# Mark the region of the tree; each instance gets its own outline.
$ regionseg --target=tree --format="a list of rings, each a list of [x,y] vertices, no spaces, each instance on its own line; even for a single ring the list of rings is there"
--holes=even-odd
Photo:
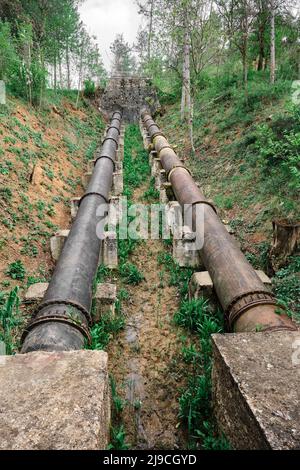
[[[113,74],[122,74],[131,73],[135,70],[136,66],[136,62],[134,57],[132,53],[132,49],[129,45],[124,39],[123,34],[118,34],[115,39],[110,48],[114,56],[112,70]]]
[[[18,59],[11,35],[11,30],[10,23],[6,22],[0,22],[0,80],[6,81],[11,75],[13,69],[18,61]]]
[[[230,48],[235,47],[241,55],[243,67],[243,79],[245,88],[247,91],[248,77],[248,57],[249,39],[252,28],[257,12],[257,3],[253,0],[217,0],[218,9],[223,21],[225,33],[229,40]]]
[[[264,0],[256,0],[257,10],[257,15],[254,26],[256,33],[257,40],[258,46],[258,53],[257,70],[264,70],[266,65],[266,31],[270,15],[269,4],[268,6],[268,1]]]
[[[139,14],[140,14],[146,17],[148,21],[147,42],[147,57],[148,63],[151,59],[151,49],[153,34],[153,30],[154,14],[155,10],[156,0],[148,0],[144,1],[136,0],[136,2],[139,8]]]

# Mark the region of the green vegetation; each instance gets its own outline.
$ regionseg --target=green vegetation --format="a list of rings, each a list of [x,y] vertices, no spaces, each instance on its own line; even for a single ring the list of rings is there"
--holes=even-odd
[[[9,91],[16,96],[22,97],[32,104],[42,106],[45,102],[47,81],[51,78],[49,72],[50,67],[54,70],[52,85],[55,91],[65,87],[71,91],[74,79],[71,71],[75,68],[78,79],[77,86],[85,83],[86,96],[90,97],[95,89],[94,80],[104,82],[106,75],[99,51],[93,37],[89,36],[80,19],[78,8],[78,2],[74,0],[64,0],[48,2],[19,0],[11,0],[0,5],[0,79],[5,80]],[[79,97],[77,95],[77,105]]]
[[[286,306],[290,315],[300,324],[300,256],[291,257],[290,262],[287,266],[278,270],[272,280],[273,288],[277,298],[279,302]]]
[[[19,311],[19,290],[17,286],[7,294],[0,291],[0,341],[4,342],[6,350],[5,349],[5,354],[10,355],[16,352],[18,345],[18,333],[17,328],[21,323]]]
[[[19,260],[16,261],[11,263],[8,267],[6,271],[6,274],[15,280],[23,280],[25,277],[26,271],[23,263]]]
[[[121,422],[121,415],[125,405],[124,401],[119,396],[117,392],[116,384],[114,379],[111,375],[110,380],[111,389],[112,407],[112,420],[110,436],[110,443],[108,447],[109,450],[113,449],[118,450],[126,450],[130,447],[125,443],[126,435],[123,424]]]
[[[223,321],[223,314],[219,311],[214,311],[204,298],[188,300],[188,284],[193,271],[189,268],[180,268],[169,253],[159,253],[157,262],[168,271],[169,285],[176,286],[180,295],[180,306],[174,317],[174,322],[179,326],[188,330],[192,335],[192,343],[186,343],[187,339],[183,338],[182,356],[184,361],[189,365],[187,377],[187,387],[181,391],[179,401],[180,411],[179,416],[183,423],[187,426],[190,448],[215,449],[229,449],[225,438],[216,433],[215,424],[212,416],[211,391],[211,369],[212,363],[211,334],[222,332],[224,328]]]
[[[91,332],[92,342],[90,348],[94,350],[105,350],[111,339],[113,337],[124,327],[124,318],[121,314],[121,312],[117,312],[116,316],[113,317],[109,311],[101,316],[100,320],[92,327]]]
[[[125,263],[121,265],[120,270],[120,274],[125,284],[131,284],[136,285],[143,281],[144,277],[139,271],[136,266],[131,263]]]

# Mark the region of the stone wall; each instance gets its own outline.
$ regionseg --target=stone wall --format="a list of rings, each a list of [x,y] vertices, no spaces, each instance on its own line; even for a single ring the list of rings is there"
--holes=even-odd
[[[100,100],[100,110],[107,120],[109,119],[113,111],[119,108],[121,108],[123,112],[123,119],[128,122],[134,123],[139,121],[141,108],[147,107],[150,110],[152,115],[156,113],[160,107],[156,92],[152,84],[150,79],[142,77],[132,77],[112,76]]]

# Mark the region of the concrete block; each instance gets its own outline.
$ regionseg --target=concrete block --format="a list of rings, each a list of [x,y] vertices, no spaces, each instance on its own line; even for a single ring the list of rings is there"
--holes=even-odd
[[[202,264],[201,258],[198,250],[191,249],[191,245],[194,243],[188,243],[185,239],[177,240],[173,237],[173,256],[174,260],[178,263],[180,267],[199,268]]]
[[[93,319],[94,323],[99,322],[103,314],[110,313],[113,317],[115,314],[115,304],[117,297],[117,286],[114,284],[106,283],[98,284],[94,298],[94,302]]]
[[[201,272],[195,272],[192,276],[189,285],[189,298],[196,298],[203,297],[210,298],[214,295],[213,282],[209,273],[209,272],[205,270]],[[256,273],[264,284],[268,286],[271,285],[271,281],[269,277],[261,270],[257,270]]]
[[[124,142],[121,138],[121,140],[119,140],[119,143],[118,148],[116,154],[116,161],[123,161],[124,157]]]
[[[159,191],[163,185],[165,182],[166,184],[166,173],[164,169],[160,169],[162,170],[157,171],[155,177],[155,189]]]
[[[65,242],[69,234],[70,230],[59,230],[50,240],[50,247],[51,255],[53,260],[56,261],[58,260],[62,250]]]
[[[182,237],[182,226],[183,222],[182,213],[182,209],[180,205],[177,201],[172,201],[168,203],[166,214],[167,223],[171,232],[172,233],[174,238],[179,239],[183,238]]]
[[[71,219],[74,220],[76,218],[79,206],[79,203],[81,199],[81,197],[73,197],[70,201]]]
[[[115,227],[116,227],[119,221],[122,216],[122,207],[120,203],[120,196],[112,196],[110,197],[109,216],[109,224]]]
[[[87,189],[89,183],[92,175],[92,172],[91,171],[84,173],[82,176],[82,185],[84,189]]]
[[[150,151],[149,154],[149,166],[152,167],[153,160],[156,158],[157,158],[157,152],[155,151]]]
[[[159,173],[162,168],[162,166],[159,158],[154,158],[152,162],[151,172],[151,176],[154,177]]]
[[[164,188],[160,188],[160,204],[166,204],[170,201],[169,200],[167,196],[166,190]]]
[[[280,331],[278,332],[266,332],[213,335],[213,364],[212,375],[213,407],[219,430],[224,433],[234,449],[240,449],[263,450],[267,449],[278,450],[300,449],[300,414],[299,401],[300,379],[300,361],[299,356],[300,332]]]
[[[88,173],[93,172],[95,164],[96,159],[91,159],[93,160],[89,160],[87,166],[87,171]]]
[[[207,270],[202,272],[195,272],[192,276],[189,283],[189,298],[190,300],[194,298],[198,299],[202,297],[210,299],[213,295],[213,282]]]
[[[261,270],[256,270],[256,273],[259,277],[262,282],[267,286],[271,286],[272,284],[272,282],[270,278]]]
[[[102,242],[103,243],[102,250],[102,258],[100,262],[101,262],[106,266],[111,269],[118,267],[118,245],[117,236],[116,232],[106,232],[104,233],[105,237]]]
[[[110,399],[107,363],[107,353],[102,351],[81,350],[83,351],[53,352],[36,352],[19,355],[1,357],[0,376],[1,387],[0,392],[0,450],[106,450],[109,440],[110,416]]]
[[[116,161],[115,166],[116,173],[117,172],[123,172],[123,162],[121,161]]]
[[[173,191],[172,184],[168,182],[164,182],[163,184],[163,188],[165,189],[167,197],[169,201],[175,201],[175,196]]]
[[[49,284],[47,283],[35,283],[30,286],[26,292],[23,301],[24,304],[29,304],[32,310],[34,310],[39,304],[42,300],[45,294]]]
[[[123,192],[123,171],[113,172],[113,177],[112,194],[115,196],[120,196]]]

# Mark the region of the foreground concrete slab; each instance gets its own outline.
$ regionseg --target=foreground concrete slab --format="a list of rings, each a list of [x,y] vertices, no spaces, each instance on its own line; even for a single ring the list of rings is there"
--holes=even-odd
[[[92,351],[85,350],[68,352],[37,352],[21,355],[1,357],[0,374],[0,449],[17,450],[87,450],[106,449],[109,441],[110,411],[109,384],[107,366],[107,353],[100,351]]]
[[[241,333],[237,334],[213,335],[213,365],[212,378],[214,411],[220,431],[224,432],[234,449],[300,449],[300,332],[286,332],[282,331],[269,333]]]

